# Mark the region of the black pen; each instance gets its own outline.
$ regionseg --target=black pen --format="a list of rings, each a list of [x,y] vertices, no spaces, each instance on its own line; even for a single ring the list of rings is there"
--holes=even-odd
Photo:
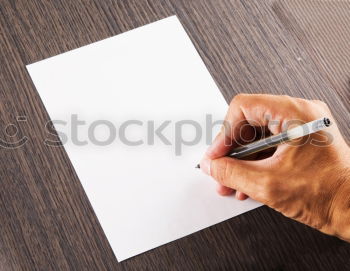
[[[228,157],[237,158],[242,158],[247,156],[270,148],[293,140],[316,132],[322,130],[331,125],[330,119],[325,117],[325,118],[320,119],[312,121],[283,132],[279,134],[275,135],[256,141],[249,144],[245,145],[235,148],[231,154],[227,155]],[[199,163],[195,168],[200,168]]]

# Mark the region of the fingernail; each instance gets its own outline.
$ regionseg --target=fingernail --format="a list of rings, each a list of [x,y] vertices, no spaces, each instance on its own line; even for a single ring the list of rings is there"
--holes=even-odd
[[[211,174],[210,175],[210,170],[211,160],[206,156],[201,160],[200,165],[200,167],[204,173],[210,176]]]

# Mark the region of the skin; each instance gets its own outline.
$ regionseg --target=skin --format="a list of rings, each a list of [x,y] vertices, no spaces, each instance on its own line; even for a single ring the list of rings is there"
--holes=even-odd
[[[286,216],[317,229],[324,233],[337,236],[342,239],[350,242],[350,149],[343,138],[328,107],[324,102],[313,100],[307,100],[285,96],[239,94],[232,100],[221,131],[205,154],[201,162],[201,169],[207,174],[212,176],[218,183],[218,192],[222,195],[230,195],[234,193],[237,199],[244,200],[250,197],[280,212]],[[331,118],[332,125],[325,130],[302,138],[290,143],[279,145],[274,152],[260,154],[245,160],[241,160],[225,157],[233,149],[243,143],[252,141],[256,134],[269,132],[273,134],[277,134],[294,126],[324,117]]]

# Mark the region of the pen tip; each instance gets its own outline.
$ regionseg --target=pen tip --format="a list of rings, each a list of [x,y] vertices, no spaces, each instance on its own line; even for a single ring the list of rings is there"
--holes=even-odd
[[[200,169],[200,164],[196,164],[198,165],[194,168],[196,168]]]

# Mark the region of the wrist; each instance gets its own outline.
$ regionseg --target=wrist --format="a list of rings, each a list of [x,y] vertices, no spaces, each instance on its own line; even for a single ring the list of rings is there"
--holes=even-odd
[[[337,188],[333,198],[331,202],[329,217],[329,222],[327,228],[328,233],[336,236],[346,241],[350,242],[350,166],[346,165],[334,175],[337,175],[336,180],[337,184]]]

